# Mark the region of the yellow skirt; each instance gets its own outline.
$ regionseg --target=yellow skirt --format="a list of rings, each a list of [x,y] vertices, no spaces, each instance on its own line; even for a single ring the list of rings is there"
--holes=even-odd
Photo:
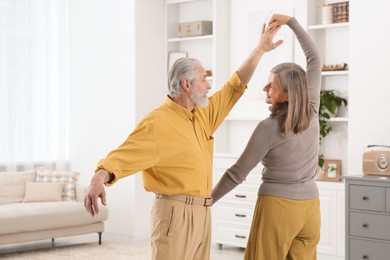
[[[260,195],[257,200],[252,222],[250,234],[244,257],[245,260],[283,260],[287,259],[302,260],[311,260],[316,259],[317,250],[316,250],[320,237],[320,203],[318,198],[307,200],[292,200],[279,197]]]

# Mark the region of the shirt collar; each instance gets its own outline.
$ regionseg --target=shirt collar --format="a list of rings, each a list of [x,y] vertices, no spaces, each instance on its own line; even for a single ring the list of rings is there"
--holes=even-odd
[[[184,119],[187,120],[192,120],[193,117],[196,110],[190,111],[186,108],[176,103],[167,96],[165,100],[165,105],[167,106]]]

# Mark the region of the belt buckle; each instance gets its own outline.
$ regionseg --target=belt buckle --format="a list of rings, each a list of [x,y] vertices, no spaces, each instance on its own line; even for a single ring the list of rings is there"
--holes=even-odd
[[[205,198],[204,203],[204,205],[202,205],[208,207],[212,205],[213,201],[212,197],[208,198]]]

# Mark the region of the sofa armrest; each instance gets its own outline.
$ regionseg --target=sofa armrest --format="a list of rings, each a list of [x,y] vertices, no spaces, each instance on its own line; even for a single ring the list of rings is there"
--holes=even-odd
[[[84,202],[84,195],[88,187],[89,186],[83,185],[77,185],[76,188],[76,200],[79,202]]]

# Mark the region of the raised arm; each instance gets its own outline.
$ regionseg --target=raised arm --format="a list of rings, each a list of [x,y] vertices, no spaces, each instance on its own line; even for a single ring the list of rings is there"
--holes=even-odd
[[[212,135],[220,125],[241,96],[252,77],[261,58],[264,54],[276,48],[284,42],[280,40],[274,43],[273,38],[279,30],[280,26],[276,25],[266,28],[264,23],[261,35],[258,43],[239,68],[235,72],[230,79],[221,90],[213,94],[209,100],[210,101],[209,106],[205,109],[203,111],[210,127],[210,135]]]
[[[279,31],[280,27],[279,25],[275,24],[266,28],[264,23],[262,30],[262,33],[259,41],[257,45],[250,54],[240,67],[237,69],[237,73],[243,84],[247,85],[251,79],[258,64],[261,58],[265,53],[270,51],[276,48],[284,42],[280,40],[275,43],[273,41],[275,34]]]
[[[308,82],[308,86],[310,101],[314,108],[317,114],[319,109],[319,99],[321,83],[321,62],[319,53],[314,43],[306,31],[302,27],[294,17],[278,14],[273,14],[269,20],[269,24],[275,26],[281,26],[285,24],[289,26],[292,29],[296,36],[306,57],[307,66],[306,70]]]

